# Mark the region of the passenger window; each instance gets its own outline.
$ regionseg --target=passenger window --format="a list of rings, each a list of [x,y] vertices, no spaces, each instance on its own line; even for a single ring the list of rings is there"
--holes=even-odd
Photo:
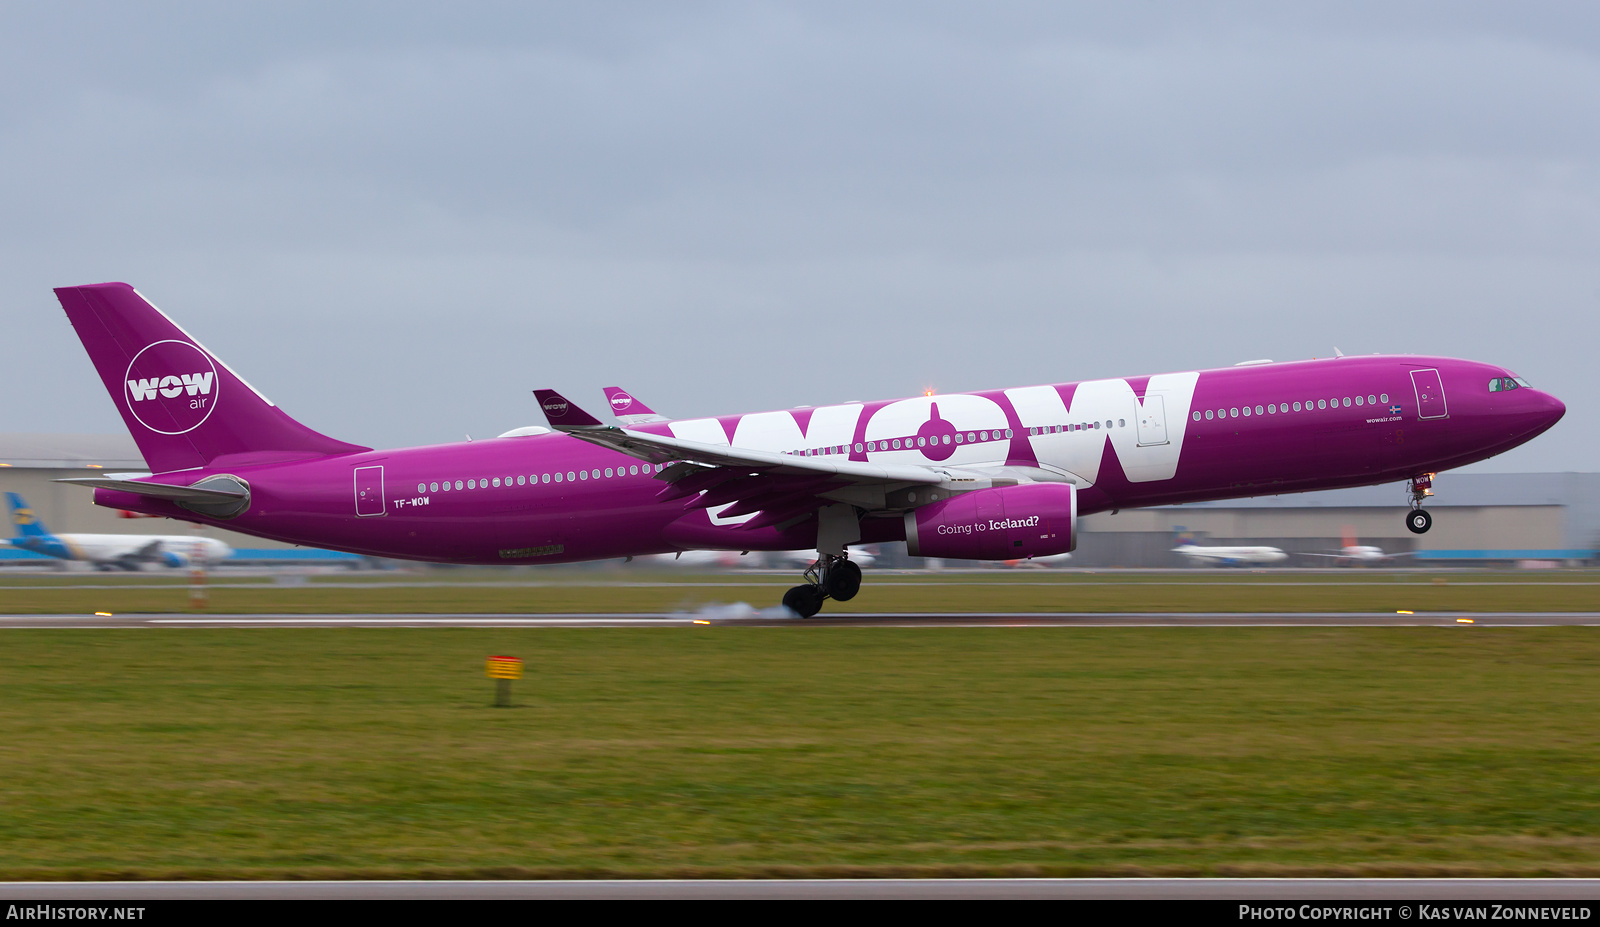
[[[1297,401],[1293,403],[1293,411],[1297,412],[1302,410],[1301,403]]]
[[[1214,416],[1213,411],[1208,409],[1205,413],[1206,420],[1213,420]]]
[[[1124,419],[1118,419],[1118,428],[1126,427],[1126,423]]]
[[[1326,400],[1318,400],[1317,405],[1318,409],[1326,409]]]
[[[1366,398],[1366,400],[1369,405],[1376,404],[1376,397],[1369,394]]]

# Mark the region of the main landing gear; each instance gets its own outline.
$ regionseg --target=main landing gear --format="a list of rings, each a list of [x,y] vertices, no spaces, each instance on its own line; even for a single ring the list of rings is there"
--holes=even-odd
[[[1431,487],[1434,474],[1428,473],[1412,478],[1409,489],[1410,499],[1410,510],[1406,516],[1406,526],[1413,534],[1425,534],[1431,527],[1433,520],[1430,513],[1421,508],[1425,499],[1433,495]]]
[[[819,613],[825,600],[831,598],[840,601],[847,601],[855,596],[859,590],[862,575],[859,567],[844,557],[823,554],[807,570],[804,576],[808,583],[790,589],[783,597],[783,605],[803,618],[810,618]]]

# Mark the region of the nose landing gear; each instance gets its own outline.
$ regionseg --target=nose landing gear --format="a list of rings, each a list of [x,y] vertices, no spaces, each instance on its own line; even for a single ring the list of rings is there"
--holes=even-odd
[[[1406,516],[1406,527],[1414,534],[1424,534],[1432,527],[1432,515],[1421,507],[1425,499],[1434,495],[1431,486],[1434,473],[1427,473],[1413,478],[1409,486],[1410,510]]]
[[[810,618],[819,613],[824,602],[828,597],[840,601],[848,601],[858,593],[861,581],[861,569],[844,557],[823,554],[805,571],[806,584],[791,588],[783,597],[783,605],[803,618]]]

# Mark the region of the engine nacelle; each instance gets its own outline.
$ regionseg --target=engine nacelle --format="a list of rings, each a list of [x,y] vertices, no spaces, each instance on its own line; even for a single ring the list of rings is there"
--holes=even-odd
[[[190,562],[190,558],[184,554],[172,551],[161,551],[158,555],[161,563],[166,566],[172,568],[179,568],[188,566]]]
[[[1076,488],[1070,484],[1036,483],[968,492],[907,512],[904,517],[908,553],[913,556],[979,560],[1013,560],[1066,553],[1076,548]]]

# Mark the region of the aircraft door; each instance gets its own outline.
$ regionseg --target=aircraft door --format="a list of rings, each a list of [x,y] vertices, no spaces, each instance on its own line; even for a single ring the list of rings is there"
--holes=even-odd
[[[1434,419],[1447,417],[1448,413],[1446,400],[1438,370],[1433,368],[1411,370],[1411,376],[1417,401],[1418,419]]]
[[[1163,396],[1158,393],[1147,393],[1139,410],[1137,423],[1138,447],[1169,444]]]
[[[354,470],[354,487],[356,514],[361,517],[372,516],[380,516],[385,514],[384,486],[384,467],[380,466],[359,467]]]

